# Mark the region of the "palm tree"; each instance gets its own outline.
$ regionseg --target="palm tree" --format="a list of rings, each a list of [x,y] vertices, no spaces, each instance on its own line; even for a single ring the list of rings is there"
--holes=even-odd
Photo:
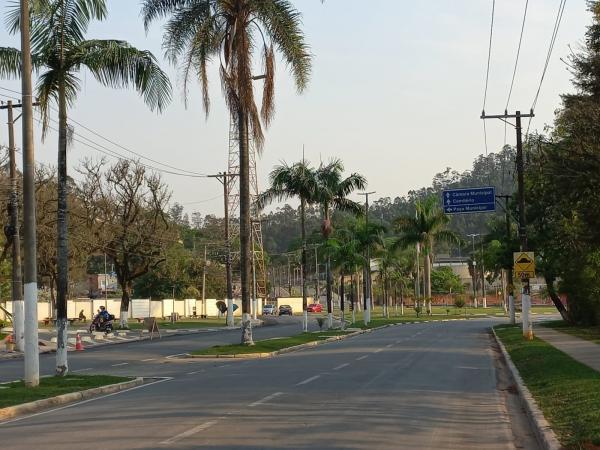
[[[134,86],[151,108],[162,110],[170,100],[171,86],[167,76],[159,67],[153,55],[148,51],[136,49],[126,42],[118,40],[86,40],[84,36],[91,21],[104,19],[107,14],[105,0],[31,0],[31,28],[32,58],[34,69],[40,73],[36,88],[42,119],[42,133],[44,138],[50,126],[50,111],[55,103],[58,108],[58,154],[57,249],[57,331],[56,374],[60,376],[67,374],[67,345],[68,233],[68,208],[67,150],[69,129],[67,117],[68,110],[74,103],[81,86],[77,75],[83,67],[87,68],[101,84],[115,88]],[[18,77],[20,73],[21,59],[20,51],[14,48],[1,47],[0,52],[0,75]],[[9,31],[14,34],[20,31],[20,16],[19,5],[17,1],[7,16]]]
[[[437,198],[432,196],[416,202],[416,216],[404,216],[398,217],[395,221],[395,227],[399,235],[394,244],[395,247],[407,247],[411,245],[418,244],[424,255],[425,297],[427,304],[427,312],[431,315],[431,269],[433,249],[435,241],[441,241],[451,243],[460,243],[460,237],[455,233],[445,228],[449,221],[449,219],[442,211],[438,204]]]
[[[367,184],[366,179],[361,175],[357,173],[352,173],[349,177],[343,178],[344,165],[340,159],[333,159],[327,164],[321,164],[316,173],[317,183],[317,190],[315,200],[321,206],[323,218],[321,229],[324,240],[328,240],[333,230],[331,219],[331,214],[332,210],[346,211],[358,215],[362,213],[362,205],[347,198],[354,190],[361,190],[365,188]],[[326,292],[329,328],[333,325],[332,297],[332,279],[329,261],[326,262],[326,281],[327,287]]]
[[[280,165],[275,167],[270,176],[270,187],[257,198],[257,207],[261,209],[267,204],[275,200],[279,201],[293,197],[298,197],[300,201],[301,233],[301,261],[302,283],[303,311],[304,320],[303,327],[305,332],[308,331],[307,296],[307,288],[306,284],[307,276],[307,256],[306,233],[306,207],[314,202],[317,188],[316,171],[304,160],[290,166],[284,162]]]
[[[311,67],[311,57],[302,32],[300,14],[289,0],[144,0],[142,14],[146,30],[156,20],[167,18],[163,43],[168,59],[182,68],[185,94],[190,79],[198,75],[202,89],[204,110],[208,115],[210,104],[208,89],[208,65],[213,60],[219,61],[221,85],[232,120],[237,125],[240,163],[240,246],[242,313],[242,344],[252,345],[249,286],[250,276],[250,217],[249,136],[251,135],[258,149],[262,148],[264,137],[261,126],[268,126],[274,114],[275,48],[279,51],[292,73],[298,92],[302,92],[308,83]],[[260,114],[255,101],[253,83],[257,79],[264,79]],[[265,73],[255,76],[252,72],[254,55],[259,50]]]
[[[393,242],[389,239],[384,239],[375,254],[378,260],[378,270],[381,281],[382,289],[384,316],[385,318],[389,318],[389,300],[392,274],[398,268],[400,253],[398,248],[393,246]]]

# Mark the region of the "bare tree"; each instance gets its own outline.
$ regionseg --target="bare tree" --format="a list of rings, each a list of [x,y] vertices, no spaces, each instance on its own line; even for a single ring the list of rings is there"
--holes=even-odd
[[[122,291],[120,318],[121,327],[126,328],[130,301],[132,294],[133,281],[165,261],[166,243],[176,239],[176,232],[169,224],[168,216],[166,211],[171,195],[159,175],[148,171],[143,165],[136,161],[122,160],[107,168],[104,160],[96,163],[85,161],[79,171],[85,176],[80,186],[82,200],[87,217],[88,225],[93,231],[97,250],[106,253],[114,263],[117,279]]]

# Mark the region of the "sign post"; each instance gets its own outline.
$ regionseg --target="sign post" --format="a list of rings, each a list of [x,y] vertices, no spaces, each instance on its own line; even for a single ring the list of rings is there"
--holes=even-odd
[[[494,212],[496,203],[495,187],[484,187],[466,188],[447,190],[443,190],[443,210],[445,214],[464,214],[477,213]]]

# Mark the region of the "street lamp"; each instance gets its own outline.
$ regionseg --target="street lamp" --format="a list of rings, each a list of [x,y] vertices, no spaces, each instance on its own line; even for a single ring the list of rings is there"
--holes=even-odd
[[[474,308],[478,308],[477,300],[476,281],[477,269],[475,257],[475,237],[480,236],[480,232],[475,234],[468,234],[467,236],[472,238],[472,243],[473,265],[473,278],[472,282],[473,286],[473,294],[474,298],[473,300],[474,304]]]

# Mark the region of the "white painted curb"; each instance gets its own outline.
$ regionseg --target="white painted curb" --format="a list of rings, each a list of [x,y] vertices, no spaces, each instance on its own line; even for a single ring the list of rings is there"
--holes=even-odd
[[[554,432],[523,381],[518,370],[512,361],[508,353],[492,326],[492,332],[496,341],[498,344],[511,372],[521,399],[522,404],[535,434],[539,444],[546,450],[559,450],[563,448]]]

